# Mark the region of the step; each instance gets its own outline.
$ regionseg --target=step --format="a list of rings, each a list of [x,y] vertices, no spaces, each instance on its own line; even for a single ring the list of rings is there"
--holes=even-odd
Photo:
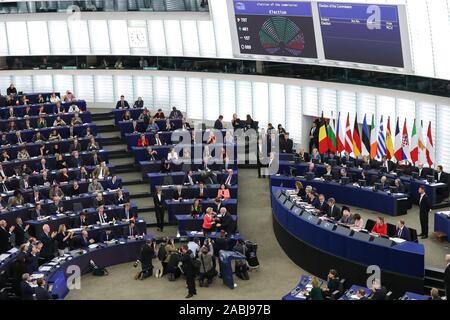
[[[103,137],[102,135],[102,144],[103,146],[110,145],[108,146],[114,145],[121,144],[123,143],[121,139],[118,137]]]
[[[432,277],[440,279],[443,279],[444,277],[444,270],[439,268],[427,267],[425,269],[425,277]]]
[[[137,213],[150,212],[154,212],[155,210],[155,208],[153,207],[147,206],[145,207],[140,207],[137,209]]]
[[[443,279],[430,277],[425,277],[424,279],[424,283],[427,287],[428,286],[439,288],[444,288],[445,286]]]
[[[442,202],[434,205],[432,207],[433,210],[438,209],[440,209],[450,207],[450,201],[448,200],[446,200]]]
[[[106,149],[108,152],[108,157],[111,159],[117,158],[130,157],[132,154],[133,153],[125,150],[111,150],[111,151]]]
[[[123,173],[140,172],[140,169],[137,167],[133,167],[119,168],[115,167],[115,173],[118,174]]]
[[[128,180],[126,181],[122,180],[122,185],[125,186],[133,185],[137,185],[141,184],[146,186],[144,187],[148,187],[147,184],[142,181],[142,179],[137,179],[135,180]]]
[[[150,192],[135,192],[131,194],[130,195],[130,199],[146,198],[150,198],[151,196]]]
[[[108,132],[113,132],[117,131],[117,128],[112,124],[105,124],[103,125],[97,125],[97,132],[101,133]]]
[[[95,121],[111,119],[115,118],[114,117],[113,113],[110,110],[109,112],[101,113],[92,113],[92,120]]]

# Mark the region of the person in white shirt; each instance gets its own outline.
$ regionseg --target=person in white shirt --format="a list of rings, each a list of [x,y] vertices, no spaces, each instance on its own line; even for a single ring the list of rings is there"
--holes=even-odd
[[[200,240],[197,238],[192,239],[194,240],[189,241],[187,245],[189,249],[191,252],[191,258],[195,258],[197,255],[200,249]]]
[[[53,92],[50,98],[50,102],[52,103],[56,103],[61,101],[59,97],[56,95],[57,94]]]
[[[169,161],[178,160],[178,155],[173,148],[172,148],[168,154],[167,159]]]

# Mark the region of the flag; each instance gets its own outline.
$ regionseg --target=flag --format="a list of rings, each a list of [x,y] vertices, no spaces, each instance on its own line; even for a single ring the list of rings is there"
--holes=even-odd
[[[395,152],[394,154],[397,161],[401,161],[403,158],[402,152],[403,154],[402,145],[402,137],[400,133],[399,124],[399,118],[397,117],[396,129],[395,134]]]
[[[345,144],[345,151],[349,154],[351,154],[353,150],[352,149],[352,137],[350,124],[349,113],[348,114],[346,123],[346,127]]]
[[[385,155],[386,155],[386,150],[385,139],[383,123],[383,116],[381,116],[380,124],[379,129],[377,141],[377,158],[380,159]]]
[[[328,148],[330,152],[336,153],[337,149],[337,145],[336,136],[334,130],[334,119],[330,119],[330,121],[328,125],[328,132],[327,130],[328,138]]]
[[[430,167],[434,164],[434,148],[432,136],[431,127],[431,120],[429,123],[427,134],[426,153],[426,158],[428,163]]]
[[[353,152],[356,158],[360,156],[362,151],[360,134],[359,133],[359,129],[357,121],[357,115],[355,115],[354,127],[353,132],[353,137],[352,142],[353,148]]]
[[[366,155],[366,156],[370,154],[370,150],[371,146],[370,145],[370,138],[369,131],[366,120],[366,115],[364,115],[364,117],[362,129],[362,155]]]
[[[417,131],[418,139],[418,156],[419,162],[424,163],[427,161],[426,158],[426,147],[425,145],[426,143],[423,138],[422,133],[423,124],[421,120],[420,122],[420,124],[418,127],[418,133]]]
[[[337,121],[336,130],[336,142],[337,152],[341,153],[342,152],[345,150],[344,141],[345,141],[345,137],[343,129],[343,127],[340,122],[340,112],[339,112]]]
[[[406,118],[405,119],[403,128],[402,139],[402,147],[403,155],[402,153],[403,160],[407,160],[406,159],[410,160],[410,153],[409,138],[407,129]]]
[[[390,117],[388,117],[387,127],[386,132],[386,155],[389,160],[393,158],[394,156],[394,149],[392,140],[392,136],[390,126]]]
[[[411,137],[411,153],[410,151],[411,159],[412,163],[415,164],[418,160],[419,156],[418,135],[416,128],[416,120],[414,119],[412,132]]]
[[[377,154],[377,133],[375,127],[374,119],[374,115],[372,115],[372,119],[370,135],[370,157],[372,160],[376,158]]]
[[[319,131],[319,153],[322,154],[326,153],[328,150],[328,146],[327,129],[326,124],[323,117],[323,111],[322,113]]]

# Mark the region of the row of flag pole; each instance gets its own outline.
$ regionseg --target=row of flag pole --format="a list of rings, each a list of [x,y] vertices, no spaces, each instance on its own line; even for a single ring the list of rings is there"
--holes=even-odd
[[[423,141],[422,133],[422,120],[416,126],[416,119],[414,119],[410,141],[405,118],[402,132],[400,131],[399,118],[396,119],[395,135],[393,140],[391,128],[391,120],[389,116],[385,128],[382,115],[379,123],[378,130],[375,126],[375,118],[372,114],[371,124],[368,125],[365,114],[362,126],[361,135],[356,114],[354,119],[353,132],[350,124],[350,116],[348,112],[345,128],[341,122],[341,116],[339,112],[337,121],[333,120],[333,115],[328,124],[325,122],[322,111],[321,121],[319,125],[319,153],[323,154],[327,152],[341,153],[345,151],[355,157],[366,156],[370,156],[370,159],[375,159],[380,160],[384,155],[390,160],[402,161],[407,160],[415,165],[418,162],[427,163],[431,168],[435,162],[434,157],[435,153],[431,129],[431,121],[429,122],[427,131],[426,142]]]

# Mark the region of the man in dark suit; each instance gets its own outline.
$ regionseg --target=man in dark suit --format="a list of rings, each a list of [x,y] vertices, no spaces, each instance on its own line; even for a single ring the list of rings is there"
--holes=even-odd
[[[420,186],[418,190],[419,194],[420,223],[421,225],[421,232],[420,236],[424,239],[428,238],[428,218],[429,214],[431,211],[431,206],[428,197],[425,192],[425,188],[424,186]]]
[[[319,119],[316,119],[313,123],[313,124],[310,130],[309,141],[309,152],[311,155],[311,153],[313,149],[318,147],[319,128]]]
[[[380,190],[383,191],[389,190],[389,188],[390,184],[389,184],[386,176],[382,176],[380,179]]]
[[[236,177],[234,175],[233,169],[228,169],[227,172],[228,174],[222,178],[222,184],[225,184],[227,186],[231,186],[235,184],[236,184]]]
[[[435,174],[435,178],[436,182],[440,183],[444,183],[447,184],[448,182],[448,174],[443,171],[443,167],[442,165],[438,165]]]
[[[446,297],[450,297],[450,254],[447,254],[445,258],[446,262],[446,268],[444,274],[444,280],[446,293]]]
[[[124,95],[122,95],[121,94],[119,102],[118,100],[116,104],[116,109],[128,109],[130,108],[129,104],[125,99]]]
[[[320,194],[319,197],[319,201],[317,209],[318,209],[320,215],[324,215],[328,213],[329,207],[325,199],[325,196],[322,194]]]
[[[397,189],[397,193],[405,193],[406,191],[405,187],[401,181],[401,180],[397,178],[397,179],[394,180],[394,185]]]
[[[77,248],[86,248],[91,244],[95,243],[96,242],[92,239],[89,239],[88,232],[87,230],[83,230],[82,229],[81,234],[74,238],[74,247]]]
[[[56,236],[56,232],[54,232],[50,233],[50,226],[46,223],[42,228],[42,233],[39,239],[42,243],[43,245],[40,252],[40,257],[43,258],[43,263],[50,261],[54,256],[55,249],[54,242],[54,237]]]
[[[292,139],[289,138],[289,133],[286,132],[283,136],[280,137],[279,148],[280,146],[280,152],[283,153],[292,153],[293,147],[293,143]]]
[[[375,279],[372,286],[372,291],[373,293],[370,299],[373,300],[385,300],[386,298],[387,291],[386,287],[382,286],[379,280],[380,279]]]
[[[336,205],[336,200],[333,198],[329,198],[328,201],[329,210],[328,211],[327,216],[335,220],[336,221],[340,220],[342,216],[340,208],[339,209]]]
[[[35,290],[31,287],[30,282],[30,276],[28,273],[24,273],[22,276],[22,280],[20,283],[20,289],[21,299],[24,300],[34,300],[34,298]]]
[[[218,130],[222,130],[223,128],[223,117],[221,114],[215,122],[214,125],[214,129]]]
[[[423,163],[419,163],[417,167],[415,168],[413,168],[412,172],[414,172],[418,173],[418,177],[421,179],[426,179],[427,175],[428,175],[432,174],[432,170],[429,168],[424,168],[424,167]]]
[[[93,151],[90,156],[88,160],[88,165],[92,166],[96,166],[101,164],[102,162],[102,160],[100,156],[99,156],[97,151]]]
[[[385,172],[391,172],[395,170],[395,164],[391,161],[386,158],[388,157],[384,155],[382,158],[380,165],[380,169],[384,171]]]
[[[127,238],[134,238],[140,235],[139,229],[137,227],[134,221],[132,220],[131,219],[129,226],[125,226],[123,229],[123,235]]]
[[[28,229],[29,229],[29,225],[25,226],[23,224],[22,219],[21,217],[17,217],[15,227],[13,233],[14,231],[15,237],[15,246],[19,246],[24,243],[26,242],[26,238]]]
[[[317,197],[315,192],[311,192],[308,194],[309,200],[308,198],[308,203],[312,206],[317,209],[319,208],[319,199]]]
[[[335,269],[331,269],[328,274],[327,277],[327,286],[323,289],[322,290],[323,295],[327,297],[329,297],[334,291],[339,290],[339,285],[340,281],[339,278],[338,273]]]
[[[78,228],[85,227],[89,226],[89,223],[87,217],[85,213],[81,213],[79,217],[75,218],[73,225],[74,228]]]
[[[14,230],[14,227],[9,228],[9,231],[7,228],[7,224],[5,220],[0,220],[0,254],[4,253],[10,249],[10,238],[11,234]]]
[[[411,241],[411,237],[410,230],[405,226],[405,222],[402,220],[397,221],[396,237],[399,238],[403,239],[407,241]]]
[[[308,168],[305,172],[305,176],[306,174],[307,173],[312,173],[314,177],[317,176],[317,171],[314,163],[312,162],[310,162],[308,166]]]
[[[341,165],[348,167],[350,167],[355,165],[355,160],[352,158],[350,156],[347,152],[344,152],[344,154],[341,158],[340,161]]]
[[[71,167],[75,168],[79,168],[79,167],[83,166],[83,161],[78,152],[79,151],[73,151],[72,155],[70,161],[71,159],[70,163]]]
[[[196,184],[196,179],[193,175],[192,170],[189,170],[186,174],[185,178],[184,179],[184,185],[192,186]]]
[[[52,299],[51,295],[47,289],[45,287],[45,280],[41,278],[39,278],[36,283],[37,283],[37,287],[35,288],[36,300],[50,300]]]
[[[115,235],[111,229],[108,229],[101,233],[101,234],[99,238],[100,242],[102,242],[102,243],[111,241],[115,239]]]
[[[155,207],[155,213],[157,222],[157,226],[158,230],[162,232],[164,227],[164,219],[165,207],[164,209],[165,199],[163,193],[162,195],[162,191],[160,188],[156,188],[158,189],[156,190],[153,198]]]

